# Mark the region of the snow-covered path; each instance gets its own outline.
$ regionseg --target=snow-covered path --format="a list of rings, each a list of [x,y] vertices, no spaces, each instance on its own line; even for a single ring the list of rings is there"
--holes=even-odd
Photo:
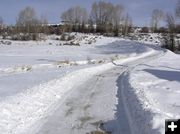
[[[29,62],[29,58],[21,56],[22,59],[19,61],[15,58],[18,62],[17,66],[14,64],[10,65],[11,61],[6,60],[8,66],[4,66],[5,60],[1,63],[0,74],[0,131],[4,134],[55,134],[59,133],[68,134],[90,134],[96,131],[103,131],[107,133],[118,134],[122,132],[125,134],[161,134],[164,129],[164,118],[171,117],[179,117],[179,101],[174,100],[173,97],[179,98],[179,91],[175,89],[179,84],[178,68],[180,64],[177,64],[179,57],[169,52],[154,46],[141,44],[131,41],[113,39],[111,43],[91,46],[81,46],[77,48],[65,47],[59,47],[51,46],[52,51],[59,51],[51,56],[47,56],[47,61],[41,56],[32,54],[33,60],[31,64],[21,64]],[[172,98],[166,109],[162,102],[163,94]],[[63,55],[68,51],[70,56],[69,62],[66,63],[63,59]],[[163,84],[163,88],[168,89],[165,93],[157,83]],[[162,111],[166,114],[175,116],[160,116]],[[49,49],[49,46],[38,46],[44,48],[44,51]],[[171,74],[172,78],[168,78],[167,74],[161,74],[164,72]],[[167,109],[169,107],[175,109],[175,113]],[[75,57],[74,53],[78,54],[83,59]],[[25,46],[25,49],[21,50],[24,56],[23,50],[28,50],[29,46]],[[169,94],[170,89],[175,91]],[[36,46],[31,46],[34,51]],[[10,52],[2,51],[9,55]],[[74,56],[74,61],[70,58]],[[171,72],[167,70],[167,68],[171,69]],[[5,45],[3,48],[7,49]],[[11,46],[16,48],[18,46]],[[172,74],[177,73],[176,76]],[[156,91],[152,89],[157,88]],[[172,62],[175,58],[176,61]],[[90,55],[90,57],[85,57]]]
[[[112,69],[105,70],[104,72],[96,74],[86,82],[77,87],[73,88],[71,93],[61,102],[57,109],[53,114],[46,118],[46,122],[36,134],[54,134],[58,133],[77,134],[82,134],[95,132],[102,131],[109,132],[113,134],[118,134],[122,132],[125,134],[130,134],[134,129],[132,125],[128,116],[127,111],[125,99],[121,90],[124,84],[121,81],[122,74],[127,71],[131,69],[139,64],[144,62],[147,60],[151,60],[159,56],[164,53],[160,50],[158,54],[153,52],[146,55],[146,54],[136,58],[126,60],[124,63],[120,64],[121,62],[113,64],[116,65],[112,67]]]
[[[68,96],[62,103],[59,107],[54,114],[47,119],[48,120],[45,124],[39,131],[37,134],[55,134],[59,133],[72,134],[83,134],[94,131],[98,131],[100,129],[101,125],[107,121],[115,119],[115,114],[116,109],[116,105],[120,105],[118,104],[119,100],[116,97],[117,91],[118,89],[116,81],[123,71],[124,73],[124,67],[116,67],[110,70],[109,70],[102,74],[96,75],[92,78],[78,87],[77,89],[72,89],[73,91],[72,93],[68,95]],[[120,132],[124,131],[127,134],[129,134],[129,130],[128,124],[125,113],[123,110],[123,105],[121,105],[121,110],[120,115],[116,115],[119,117],[117,118],[123,117],[121,121],[123,122],[116,123],[120,125]],[[109,129],[111,128],[106,128]]]
[[[113,113],[116,107],[112,108],[115,104],[116,105],[115,100],[108,100],[108,98],[112,99],[116,98],[115,95],[117,91],[115,81],[118,76],[114,75],[112,78],[113,80],[108,80],[109,82],[105,82],[107,79],[97,80],[102,77],[97,75],[101,75],[105,72],[117,66],[116,64],[109,63],[89,68],[77,70],[59,79],[56,79],[28,90],[25,92],[9,97],[1,102],[0,105],[2,111],[0,115],[1,120],[0,121],[0,129],[6,134],[12,133],[15,134],[27,133],[30,134],[35,133],[47,120],[46,118],[52,115],[56,109],[61,108],[61,102],[63,102],[63,100],[67,101],[66,98],[71,98],[71,92],[78,90],[80,86],[82,91],[86,86],[92,92],[85,92],[86,97],[84,97],[85,102],[83,103],[88,105],[81,105],[78,107],[83,107],[88,110],[91,97],[88,96],[93,96],[93,91],[95,92],[99,90],[98,85],[101,85],[100,89],[104,90],[108,90],[108,88],[103,87],[103,84],[98,84],[98,82],[102,82],[108,84],[105,86],[111,85],[113,90],[112,93],[109,89],[109,97],[101,98],[100,100],[99,95],[103,97],[103,92],[99,92],[97,94],[98,102],[94,107],[92,110],[99,106],[101,101],[105,100],[107,105],[109,101],[110,102],[114,103],[114,105],[110,104],[109,109],[110,107],[111,112],[107,111],[108,109],[101,108],[101,112],[94,111],[94,117],[97,116],[94,122],[102,120],[103,122],[108,120],[113,119]],[[160,53],[153,50],[150,51],[133,57],[124,59],[117,61],[117,64],[124,64],[131,63],[134,67],[134,65],[138,64],[138,61],[145,61],[143,59],[147,60],[147,58],[158,54]],[[77,124],[78,125],[83,126],[85,121],[90,120],[92,115],[84,115],[80,112],[75,113],[76,116],[82,114],[82,116],[79,117],[82,122],[75,123],[75,128]],[[66,117],[58,119],[65,122]],[[92,83],[95,87],[91,85],[89,81],[92,77]],[[58,128],[59,130],[64,131],[69,129]],[[72,107],[67,113],[71,113]],[[102,113],[105,113],[102,119],[101,117]],[[106,72],[110,76],[113,74]],[[77,96],[77,98],[82,98],[81,96]],[[90,85],[86,85],[85,83],[89,83]],[[121,68],[119,72],[120,73],[122,72]],[[114,73],[116,74],[119,69]],[[111,94],[115,96],[113,98]],[[78,102],[82,104],[82,101]],[[98,118],[98,112],[100,116]],[[109,118],[107,115],[109,112]],[[59,116],[63,116],[60,113]],[[69,127],[66,125],[63,127]],[[129,69],[129,67],[125,68],[127,67],[124,68]],[[63,105],[67,103],[62,103]],[[92,128],[88,130],[93,130]],[[107,91],[104,92],[106,94]],[[110,82],[114,81],[113,83]],[[134,61],[134,63],[131,62]]]

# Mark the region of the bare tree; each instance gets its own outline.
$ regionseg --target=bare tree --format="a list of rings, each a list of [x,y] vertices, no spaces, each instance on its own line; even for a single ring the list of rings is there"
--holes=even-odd
[[[3,19],[4,18],[0,17],[0,34],[4,33],[3,32]]]
[[[36,13],[34,9],[35,8],[29,7],[24,8],[26,9],[21,10],[18,16],[16,24],[21,30],[21,32],[24,31],[26,33],[35,33],[39,32],[36,30],[38,30],[37,27],[39,25],[39,21],[36,15]]]
[[[129,33],[132,26],[132,18],[128,15],[130,14],[126,14],[124,21],[124,23],[122,29],[122,34],[125,36]]]
[[[66,21],[66,24],[70,24],[74,26],[75,30],[76,30],[80,27],[87,22],[88,18],[88,15],[86,9],[78,6],[74,7],[73,7],[62,13],[61,18],[65,23]]]
[[[176,24],[175,23],[175,19],[173,15],[169,13],[167,13],[166,18],[167,24],[169,31],[169,32],[174,33],[175,31]]]
[[[3,25],[3,19],[0,15],[0,27],[4,26]]]
[[[158,26],[160,21],[164,18],[164,14],[162,10],[158,9],[154,9],[152,13],[151,23],[152,31],[153,32],[157,31]]]
[[[98,4],[95,2],[95,4],[94,2],[92,6],[90,18],[93,23],[98,24],[100,20],[98,19],[100,18],[99,15],[98,11],[99,13],[98,9],[99,11]]]
[[[103,1],[99,1],[101,2],[96,3],[98,2],[93,3],[91,11],[90,17],[93,23],[95,23],[99,29],[99,31],[104,32],[111,32],[108,30],[112,29],[110,27],[116,26],[116,30],[119,28],[117,28],[120,23],[122,16],[123,10],[123,6],[119,5],[113,5],[112,3],[108,3]]]
[[[166,38],[165,36],[165,46],[166,48],[171,50],[172,51],[176,50],[175,49],[175,40],[174,40],[176,32],[175,33],[176,25],[175,18],[172,14],[168,13],[167,12],[166,19],[166,20],[168,28],[168,33]]]
[[[176,5],[175,13],[176,17],[180,18],[180,0],[178,0],[178,1]]]
[[[42,13],[40,21],[41,25],[41,32],[47,34],[48,34],[49,30],[48,29],[48,22],[47,15],[43,14]]]
[[[177,22],[176,27],[176,32],[179,33],[180,33],[180,0],[178,0],[177,4],[176,5],[175,13],[177,20],[177,21],[176,24]],[[178,40],[178,49],[180,52],[180,43]]]
[[[122,24],[123,20],[123,13],[124,9],[122,5],[116,5],[114,8],[112,16],[112,21],[114,28],[114,32],[115,36],[118,36],[119,32],[119,29]]]
[[[97,2],[93,3],[91,11],[91,18],[94,24],[98,25],[97,26],[98,31],[103,32],[104,32],[108,29],[105,28],[107,28],[106,25],[110,22],[108,22],[113,11],[113,5],[110,3],[108,3],[101,1],[97,3],[95,3]]]

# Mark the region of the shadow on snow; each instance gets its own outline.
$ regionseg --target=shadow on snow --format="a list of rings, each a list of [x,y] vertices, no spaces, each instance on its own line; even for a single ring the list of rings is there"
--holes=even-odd
[[[150,113],[152,112],[146,110],[146,111],[142,108],[141,104],[137,98],[136,94],[133,91],[133,90],[128,81],[128,77],[124,76],[124,74],[120,76],[119,77],[116,81],[117,90],[117,94],[116,96],[118,100],[118,104],[116,105],[116,109],[115,118],[112,120],[106,122],[102,125],[101,129],[108,133],[117,134],[131,134],[131,132],[134,134],[145,134],[143,133],[149,134],[153,133],[154,134],[160,134],[159,130],[157,129],[153,129],[151,122],[153,118],[153,113]],[[125,99],[123,101],[123,96],[121,95],[126,95]],[[136,121],[132,119],[132,117],[136,117]],[[131,119],[127,118],[129,117],[128,115],[130,115],[130,117]],[[122,92],[122,90],[126,92],[126,93]],[[145,128],[142,126],[146,126]],[[133,123],[133,126],[129,126],[132,125]]]
[[[108,54],[127,54],[138,53],[136,54],[142,53],[148,51],[148,48],[145,46],[138,43],[135,43],[131,41],[116,41],[107,45],[96,46],[97,50],[96,52],[95,50],[95,53]]]
[[[170,81],[175,81],[180,82],[180,71],[171,71],[167,70],[169,71],[165,70],[161,70],[149,69],[145,69],[143,70],[161,79],[164,79]]]

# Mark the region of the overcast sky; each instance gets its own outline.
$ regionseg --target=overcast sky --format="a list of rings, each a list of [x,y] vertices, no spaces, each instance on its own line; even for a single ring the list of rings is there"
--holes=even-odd
[[[15,24],[15,21],[19,11],[28,6],[34,7],[39,16],[42,14],[44,14],[47,16],[50,23],[59,23],[60,19],[60,14],[64,11],[70,7],[79,5],[83,7],[85,7],[90,11],[92,3],[99,0],[0,0],[0,14],[3,18],[5,23],[10,24]],[[133,23],[136,25],[149,25],[150,17],[153,9],[157,9],[155,8],[161,9],[165,12],[171,12],[173,13],[177,0],[103,0],[105,1],[109,1],[115,4],[122,4],[124,7],[126,12],[127,12],[131,15],[133,19]]]

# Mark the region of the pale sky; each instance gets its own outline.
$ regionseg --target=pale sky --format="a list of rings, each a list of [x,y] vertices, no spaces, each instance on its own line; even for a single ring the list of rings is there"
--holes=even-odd
[[[0,0],[0,16],[3,17],[5,23],[10,24],[15,24],[15,21],[20,10],[21,10],[27,6],[29,6],[34,7],[34,8],[39,16],[42,14],[46,15],[49,21],[49,23],[59,23],[60,21],[60,16],[62,12],[69,8],[73,6],[77,6],[78,5],[87,8],[89,12],[90,11],[92,3],[99,0]],[[157,9],[155,8],[161,9],[165,12],[169,12],[173,13],[177,2],[177,0],[105,0],[103,1],[108,1],[113,3],[116,4],[120,4],[124,6],[125,10],[125,12],[128,12],[133,19],[133,23],[136,25],[140,25],[141,26],[145,25],[149,25],[150,21],[151,14],[153,9]]]

